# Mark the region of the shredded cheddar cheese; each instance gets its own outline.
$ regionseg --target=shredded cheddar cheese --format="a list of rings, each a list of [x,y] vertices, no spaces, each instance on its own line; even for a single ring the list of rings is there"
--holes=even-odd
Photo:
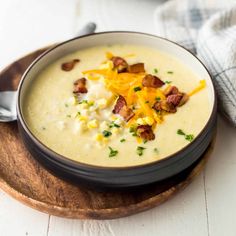
[[[167,99],[165,93],[170,87],[170,85],[166,86],[164,90],[160,88],[143,87],[142,83],[144,76],[147,74],[143,72],[137,73],[132,73],[126,72],[118,73],[111,60],[113,56],[112,52],[107,52],[106,55],[107,61],[98,69],[84,71],[83,74],[90,80],[97,80],[101,79],[104,83],[105,87],[117,96],[121,95],[126,99],[127,105],[133,109],[134,115],[128,122],[126,126],[127,127],[134,125],[139,125],[146,124],[152,126],[153,130],[157,124],[161,124],[163,121],[163,116],[169,113],[165,111],[157,112],[153,107],[157,100],[163,101]],[[201,90],[207,86],[205,80],[201,80],[199,86],[198,86],[188,94],[190,97]],[[141,143],[143,140],[138,137],[137,138],[138,143]],[[131,55],[126,55],[126,57],[133,56],[133,54],[129,54]]]
[[[204,80],[200,80],[199,82],[199,86],[197,87],[188,94],[190,96],[194,95],[195,94],[201,90],[206,87],[206,81]]]

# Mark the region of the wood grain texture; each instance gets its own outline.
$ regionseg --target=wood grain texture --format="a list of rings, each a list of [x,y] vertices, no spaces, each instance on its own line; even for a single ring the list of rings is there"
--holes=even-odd
[[[0,187],[12,196],[27,205],[39,210],[53,215],[70,218],[91,219],[111,219],[126,216],[152,208],[167,200],[188,185],[196,175],[200,173],[207,161],[213,146],[212,143],[206,153],[197,164],[186,171],[170,179],[143,189],[134,191],[118,192],[97,192],[81,187],[72,185],[65,182],[50,174],[35,161],[27,151],[23,145],[19,136],[16,123],[0,124],[0,135],[1,139],[0,148]],[[15,89],[23,73],[32,60],[46,49],[42,49],[30,54],[14,63],[0,74],[0,88]]]

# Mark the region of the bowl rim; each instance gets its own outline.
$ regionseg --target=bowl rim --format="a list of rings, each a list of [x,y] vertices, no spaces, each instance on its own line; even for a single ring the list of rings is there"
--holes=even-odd
[[[183,46],[173,41],[163,37],[147,33],[132,31],[105,31],[103,32],[93,33],[76,37],[70,39],[54,45],[39,56],[30,64],[22,76],[20,82],[18,86],[17,95],[17,104],[16,108],[17,112],[17,120],[21,125],[23,129],[29,136],[33,142],[37,145],[51,158],[64,164],[74,168],[78,167],[79,168],[84,167],[84,168],[104,170],[123,170],[138,169],[151,166],[156,165],[160,163],[166,162],[172,159],[185,151],[191,146],[198,141],[199,137],[203,135],[206,132],[209,125],[214,119],[216,115],[217,107],[217,99],[215,86],[213,82],[213,78],[209,71],[202,61],[192,52]],[[71,159],[67,157],[60,154],[48,147],[37,138],[32,132],[25,121],[20,103],[21,93],[24,82],[31,70],[42,59],[49,53],[57,48],[62,46],[75,40],[78,40],[82,38],[91,37],[98,35],[107,34],[113,34],[115,33],[139,35],[143,35],[163,40],[180,48],[188,53],[196,59],[206,71],[209,77],[213,90],[213,104],[210,115],[204,127],[203,128],[193,141],[176,152],[161,159],[151,162],[138,165],[130,166],[102,166],[85,163]],[[96,43],[93,45],[96,46]]]

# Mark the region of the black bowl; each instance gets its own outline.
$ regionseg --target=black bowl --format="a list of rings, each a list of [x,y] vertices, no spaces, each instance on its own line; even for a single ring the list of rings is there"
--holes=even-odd
[[[57,176],[75,183],[80,184],[99,189],[122,189],[133,188],[150,184],[167,179],[183,171],[195,163],[202,155],[209,145],[213,138],[216,127],[216,108],[217,104],[215,91],[211,77],[204,65],[192,54],[182,47],[168,40],[155,36],[146,34],[131,32],[106,32],[102,33],[78,37],[62,43],[49,50],[43,54],[33,62],[23,76],[18,90],[17,113],[19,130],[25,145],[34,158],[46,168]],[[24,105],[23,98],[28,86],[31,84],[36,74],[53,61],[68,53],[84,48],[109,43],[131,43],[142,44],[147,46],[151,46],[164,51],[177,57],[197,72],[201,77],[205,77],[211,94],[212,110],[208,121],[198,136],[188,145],[179,151],[161,160],[146,164],[130,167],[102,167],[85,164],[71,160],[51,150],[38,140],[31,132],[24,118],[22,110]]]

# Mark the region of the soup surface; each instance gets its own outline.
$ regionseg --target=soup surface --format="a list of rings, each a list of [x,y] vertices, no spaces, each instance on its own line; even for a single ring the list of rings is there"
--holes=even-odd
[[[140,165],[162,159],[178,151],[193,141],[206,124],[210,114],[210,107],[209,92],[203,78],[199,78],[193,71],[176,58],[152,48],[136,45],[109,45],[90,48],[78,51],[57,60],[44,69],[36,78],[28,90],[24,102],[24,116],[27,124],[32,132],[41,142],[54,151],[68,158],[84,163],[100,166],[111,166],[115,167]]]

